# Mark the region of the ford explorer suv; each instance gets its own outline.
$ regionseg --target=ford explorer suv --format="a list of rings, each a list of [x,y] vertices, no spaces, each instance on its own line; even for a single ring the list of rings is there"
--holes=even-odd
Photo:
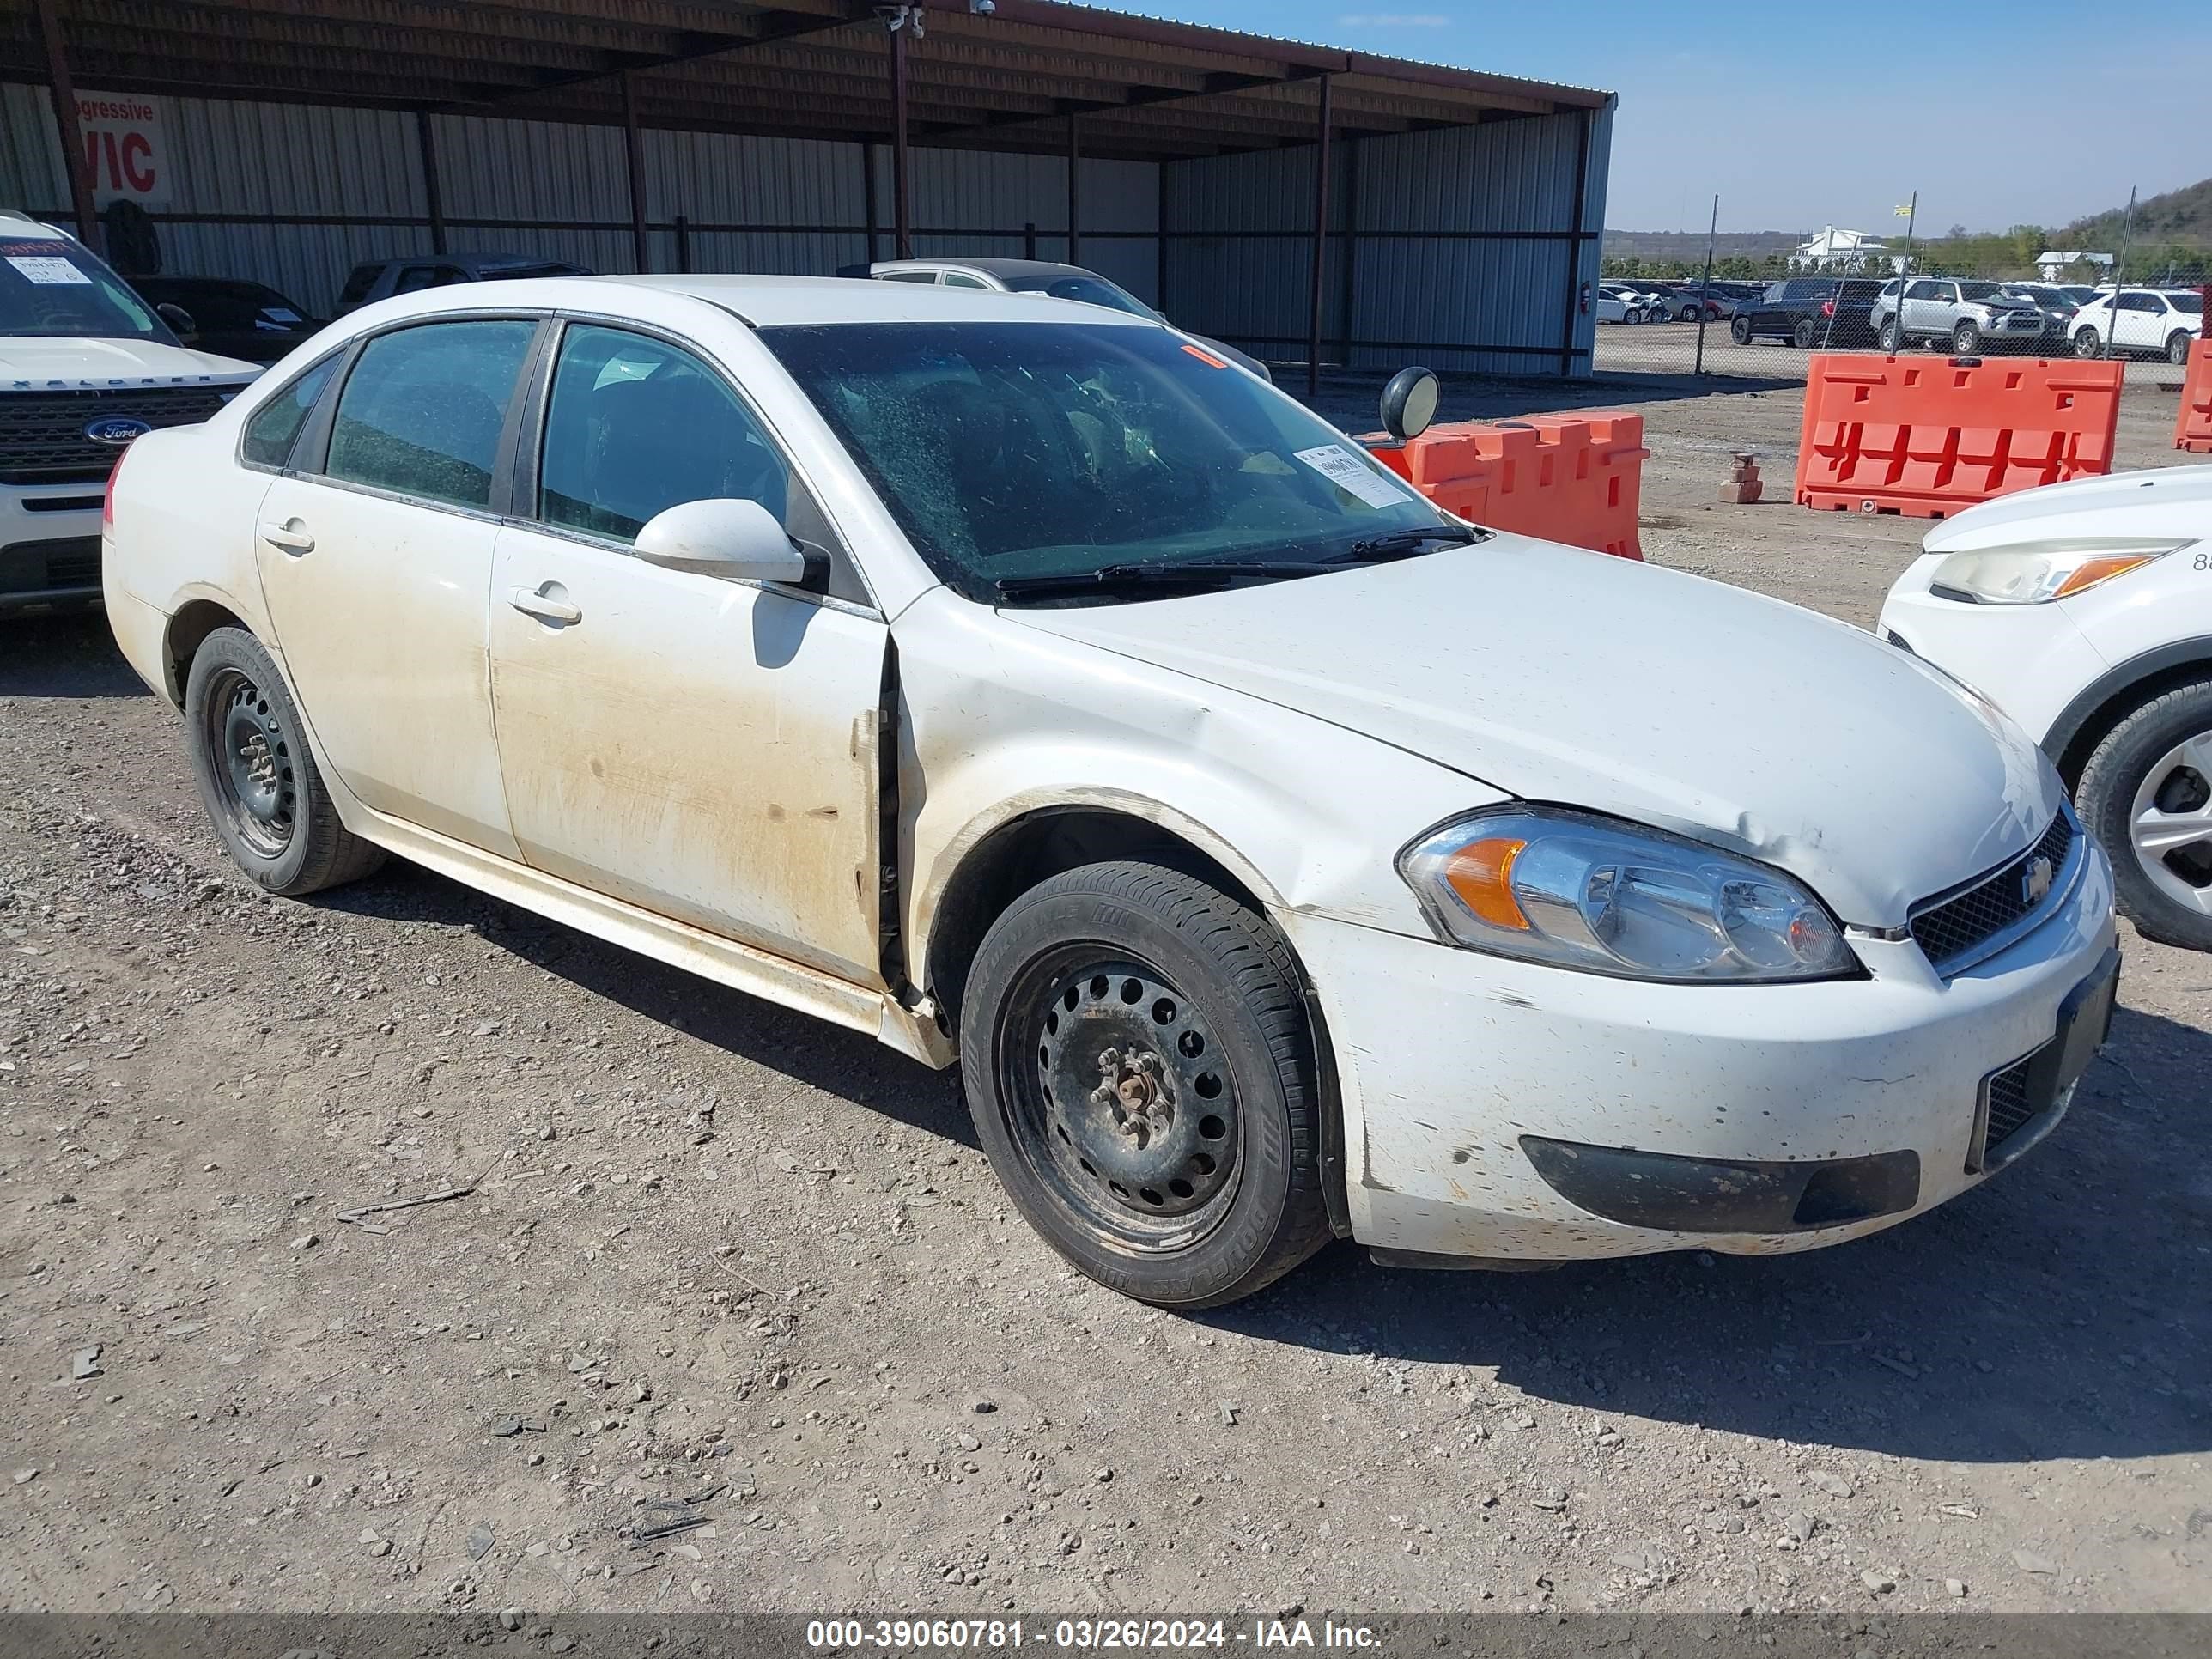
[[[185,349],[162,315],[73,237],[15,212],[0,210],[0,613],[93,604],[100,599],[100,518],[104,488],[118,457],[134,439],[154,428],[198,422],[214,414],[260,372],[256,365]]]

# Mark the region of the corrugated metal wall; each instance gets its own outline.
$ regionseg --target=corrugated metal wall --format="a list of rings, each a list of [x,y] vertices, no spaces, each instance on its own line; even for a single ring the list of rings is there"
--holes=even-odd
[[[1580,314],[1570,284],[1595,280],[1611,127],[1611,108],[1588,116],[1577,112],[1334,144],[1330,241],[1323,283],[1323,358],[1366,368],[1395,368],[1416,356],[1437,368],[1487,374],[1557,374],[1572,313],[1573,374],[1588,374],[1594,319]],[[1170,237],[1167,310],[1191,329],[1303,359],[1310,290],[1314,149],[1296,149],[1168,163],[1166,223]],[[1576,175],[1589,120],[1580,242],[1574,240]],[[1354,232],[1346,313],[1346,230]]]
[[[1323,281],[1325,361],[1389,368],[1417,356],[1441,370],[1557,374],[1576,283],[1595,280],[1611,129],[1611,108],[1339,143],[1333,148],[1332,231]],[[416,120],[403,113],[293,104],[171,98],[165,100],[176,196],[161,228],[167,270],[259,279],[325,314],[356,261],[431,251]],[[1314,150],[1290,149],[1167,164],[1085,159],[1080,173],[1081,259],[1193,328],[1283,359],[1302,359],[1307,329]],[[770,272],[824,274],[869,257],[867,173],[873,166],[877,254],[890,257],[892,189],[888,146],[650,130],[644,134],[650,263],[659,269]],[[615,272],[634,264],[623,134],[615,128],[446,115],[429,121],[450,248],[533,253]],[[1039,258],[1067,258],[1065,158],[920,148],[912,152],[915,252],[1023,255],[1032,224]],[[44,88],[0,84],[0,204],[64,215],[67,190]],[[1573,240],[1576,164],[1589,121],[1581,242]],[[1588,373],[1592,319],[1575,316],[1573,373]],[[1168,292],[1158,292],[1162,202],[1165,200]]]

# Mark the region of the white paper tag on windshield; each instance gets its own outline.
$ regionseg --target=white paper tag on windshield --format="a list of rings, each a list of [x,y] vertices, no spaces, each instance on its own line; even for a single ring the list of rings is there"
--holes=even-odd
[[[7,262],[31,283],[42,285],[90,284],[90,277],[65,258],[50,256],[9,257]]]
[[[1327,445],[1296,453],[1297,459],[1321,473],[1369,506],[1381,507],[1394,505],[1411,498],[1408,491],[1381,475],[1340,445]]]

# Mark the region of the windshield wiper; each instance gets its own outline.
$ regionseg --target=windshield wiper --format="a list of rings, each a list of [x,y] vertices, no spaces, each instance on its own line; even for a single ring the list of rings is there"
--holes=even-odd
[[[1154,563],[1116,562],[1090,571],[999,579],[994,586],[1002,599],[1045,594],[1102,592],[1121,588],[1147,586],[1220,588],[1246,578],[1288,578],[1323,574],[1337,567],[1315,561],[1222,560]]]
[[[1399,531],[1357,542],[1347,556],[1350,562],[1376,561],[1417,552],[1432,544],[1467,545],[1489,539],[1493,532],[1468,526],[1441,525]]]

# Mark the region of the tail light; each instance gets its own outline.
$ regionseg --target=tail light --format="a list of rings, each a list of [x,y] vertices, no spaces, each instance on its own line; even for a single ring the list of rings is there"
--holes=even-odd
[[[1821,308],[1821,314],[1825,317],[1833,317],[1836,308],[1834,300],[1828,300],[1822,302]]]

